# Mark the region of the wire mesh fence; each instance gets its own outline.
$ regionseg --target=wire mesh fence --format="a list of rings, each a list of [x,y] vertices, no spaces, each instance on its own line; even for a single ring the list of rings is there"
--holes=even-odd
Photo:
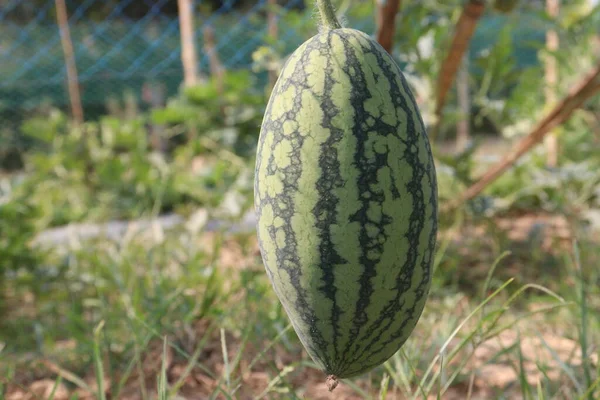
[[[47,103],[68,110],[69,97],[65,56],[61,42],[61,32],[57,19],[57,4],[64,1],[83,108],[87,119],[92,119],[106,112],[107,100],[127,94],[136,98],[142,108],[148,100],[144,95],[144,88],[157,82],[162,86],[165,98],[176,94],[184,78],[182,62],[181,29],[178,0],[0,0],[0,148],[15,145],[21,138],[17,133],[19,124],[36,110]],[[274,38],[269,30],[268,16],[274,13],[278,16],[276,42],[282,55],[289,53],[314,32],[315,22],[312,0],[192,0],[194,17],[193,40],[197,49],[197,68],[201,74],[208,74],[210,69],[210,55],[203,51],[207,26],[214,34],[214,48],[225,69],[250,68],[253,62],[252,54],[262,45],[272,43]],[[483,47],[498,34],[495,26],[503,22],[490,20],[483,24],[471,47]],[[374,32],[374,16],[365,12],[362,18],[347,18],[352,27],[368,32]]]
[[[6,149],[20,146],[25,139],[19,133],[20,123],[48,104],[68,111],[69,101],[67,62],[61,37],[59,3],[64,4],[81,101],[86,119],[92,119],[106,112],[108,100],[126,95],[137,100],[142,108],[150,105],[144,88],[158,82],[162,88],[162,97],[175,96],[183,80],[179,0],[4,0],[0,0],[0,148]],[[197,49],[197,68],[200,74],[209,75],[210,55],[203,51],[207,27],[214,37],[213,47],[223,67],[229,70],[252,67],[252,53],[261,45],[274,42],[270,36],[268,15],[287,16],[294,14],[293,19],[277,18],[277,42],[282,53],[290,52],[304,40],[314,27],[314,12],[302,12],[313,3],[307,4],[303,0],[187,0],[192,4],[194,17],[193,40]],[[359,21],[358,27],[367,28],[373,21]]]
[[[177,16],[177,2],[172,0],[139,1],[125,0],[110,2],[95,0],[67,1],[68,19],[84,106],[89,109],[103,106],[106,98],[129,89],[138,94],[144,82],[159,80],[167,86],[169,93],[175,91],[182,79],[179,24]],[[65,88],[65,61],[61,47],[60,31],[56,21],[54,0],[23,2],[19,0],[10,0],[0,7],[0,87],[1,108],[5,119],[16,110],[27,110],[49,100],[59,106],[69,104]],[[197,46],[202,47],[204,27],[211,26],[217,33],[216,49],[226,68],[247,67],[251,62],[251,54],[264,40],[266,26],[262,17],[267,5],[267,0],[260,0],[241,11],[232,1],[225,2],[204,18],[198,18],[195,31]],[[290,0],[281,5],[285,9],[298,8],[302,0]],[[208,69],[207,56],[199,53],[199,70]],[[294,36],[293,31],[287,31],[285,35]]]

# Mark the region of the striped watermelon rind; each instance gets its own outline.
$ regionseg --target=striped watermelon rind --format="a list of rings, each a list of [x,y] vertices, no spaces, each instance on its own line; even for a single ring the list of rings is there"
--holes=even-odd
[[[336,378],[346,378],[361,374],[383,363],[399,349],[413,330],[423,310],[430,287],[432,259],[436,242],[437,222],[437,188],[434,162],[423,122],[411,91],[401,71],[391,57],[377,42],[358,30],[344,28],[325,30],[302,44],[288,59],[272,92],[261,127],[255,173],[255,208],[258,216],[257,229],[262,258],[275,291],[307,352],[322,370]]]

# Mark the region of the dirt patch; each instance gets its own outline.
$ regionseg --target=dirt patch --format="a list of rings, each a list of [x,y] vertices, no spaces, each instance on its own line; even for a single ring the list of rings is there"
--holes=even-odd
[[[206,400],[221,387],[225,392],[234,393],[233,398],[237,400],[272,399],[287,399],[286,390],[293,390],[302,398],[314,400],[332,400],[336,399],[359,400],[365,398],[349,386],[341,382],[333,392],[328,391],[325,374],[318,370],[306,367],[291,367],[302,361],[303,353],[291,354],[282,346],[275,346],[256,362],[251,364],[267,344],[247,344],[242,350],[240,338],[225,332],[230,369],[241,348],[242,358],[231,374],[231,383],[227,384],[220,329],[208,331],[209,324],[200,320],[194,327],[194,332],[186,344],[185,338],[168,338],[172,341],[192,352],[205,335],[209,335],[208,341],[200,353],[195,364],[191,366],[189,358],[183,357],[171,346],[164,348],[162,340],[153,340],[144,350],[141,362],[125,375],[124,368],[117,375],[119,382],[111,382],[109,371],[105,371],[104,392],[107,399],[139,400],[156,398],[158,381],[164,364],[168,384],[170,388],[177,387],[176,398],[190,400]],[[63,380],[54,391],[54,400],[66,400],[75,395],[82,400],[97,399],[98,389],[93,366],[85,377],[78,377],[56,364],[45,362],[33,381],[21,380],[19,384],[8,384],[6,400],[48,399],[59,375]],[[370,385],[365,377],[354,382],[365,392],[376,395],[379,390],[377,383]],[[464,387],[450,388],[444,399],[461,399]],[[387,399],[402,399],[398,388],[390,388]],[[475,386],[473,399],[484,398],[476,396],[483,392]],[[219,400],[228,398],[223,394],[216,394]],[[278,381],[278,373],[283,377]],[[121,385],[118,395],[117,388]]]
[[[547,378],[553,381],[558,380],[564,376],[563,368],[577,368],[582,366],[583,361],[581,349],[579,343],[573,340],[548,333],[537,336],[519,337],[515,330],[506,331],[484,343],[475,350],[473,367],[476,371],[476,385],[481,386],[487,385],[500,388],[506,387],[519,380],[518,369],[519,360],[514,359],[519,350],[502,355],[502,350],[520,347],[523,370],[529,385],[535,385]],[[593,367],[598,364],[598,355],[594,353],[585,360]]]
[[[274,399],[287,399],[285,389],[292,389],[303,398],[315,400],[332,400],[336,399],[359,400],[365,398],[343,382],[332,392],[328,390],[324,373],[311,368],[291,368],[304,355],[290,354],[281,346],[276,346],[254,365],[249,365],[260,352],[258,347],[251,344],[244,347],[241,352],[243,356],[231,375],[231,383],[227,384],[221,342],[221,334],[219,330],[208,331],[208,323],[199,321],[194,327],[196,340],[200,340],[206,334],[210,335],[207,343],[198,356],[196,365],[191,366],[189,360],[179,355],[173,347],[167,346],[165,351],[162,340],[152,341],[145,350],[140,364],[128,376],[120,375],[124,382],[111,382],[109,378],[105,378],[105,394],[108,399],[138,400],[156,398],[158,381],[164,363],[168,387],[177,387],[176,398],[194,400],[207,399],[221,387],[224,391],[233,392],[235,400]],[[560,362],[576,366],[582,363],[581,353],[574,341],[546,334],[541,339],[525,338],[519,342],[515,332],[506,332],[483,344],[475,351],[472,362],[466,367],[476,372],[472,385],[457,381],[456,385],[448,389],[442,398],[450,400],[464,399],[469,389],[473,400],[490,398],[495,393],[509,387],[513,390],[519,378],[507,359],[494,357],[504,349],[520,343],[529,384],[535,384],[542,377],[538,365],[546,365],[545,373],[552,379],[560,377],[560,366],[545,347],[549,346],[560,358]],[[97,388],[94,370],[81,379],[88,388],[77,387],[74,383],[76,379],[63,369],[46,363],[46,376],[20,385],[9,385],[6,400],[28,400],[48,398],[54,389],[57,375],[63,376],[63,382],[54,390],[54,399],[65,400],[76,394],[82,400],[97,399]],[[225,340],[227,344],[229,366],[240,352],[240,339],[226,332]],[[365,377],[354,382],[364,391],[375,396],[379,390],[377,382],[370,384]],[[397,387],[391,387],[386,399],[404,399]],[[277,380],[277,370],[283,377],[285,384]],[[216,399],[226,399],[225,394],[217,394]],[[192,348],[198,343],[187,343],[185,347]],[[122,387],[117,398],[116,389],[122,383]],[[181,344],[181,338],[171,340]],[[429,396],[433,400],[437,396]]]

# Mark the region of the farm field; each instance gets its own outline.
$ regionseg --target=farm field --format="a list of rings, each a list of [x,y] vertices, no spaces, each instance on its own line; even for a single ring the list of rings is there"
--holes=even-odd
[[[195,40],[197,77],[179,48],[185,43],[185,19],[156,16],[178,2],[156,2],[155,27],[160,26],[166,45],[151,56],[172,61],[175,79],[132,75],[128,93],[105,85],[106,94],[92,93],[85,79],[96,61],[78,56],[80,87],[62,75],[68,73],[60,38],[51,49],[56,54],[56,87],[47,86],[50,100],[33,106],[36,99],[24,92],[0,104],[1,138],[12,145],[0,150],[0,399],[595,399],[600,397],[600,6],[587,1],[561,2],[557,14],[543,2],[518,2],[509,12],[504,1],[397,2],[396,20],[375,18],[381,11],[375,3],[332,2],[345,26],[363,30],[385,46],[385,31],[392,31],[389,53],[402,70],[406,85],[397,85],[383,57],[384,47],[344,47],[346,60],[337,72],[316,57],[289,57],[303,41],[319,32],[316,4],[291,12],[292,5],[280,4],[278,32],[268,31],[272,16],[265,1],[244,9],[255,29],[247,41]],[[327,373],[309,356],[292,323],[309,324],[297,316],[304,311],[318,320],[308,334],[333,327],[325,341],[344,338],[377,320],[376,308],[359,305],[358,287],[376,287],[368,302],[388,296],[377,266],[370,270],[368,258],[359,258],[366,274],[359,279],[327,278],[329,262],[302,266],[307,277],[296,286],[283,263],[267,260],[290,251],[279,239],[264,245],[267,230],[277,225],[254,196],[292,202],[322,233],[300,243],[297,260],[318,248],[345,249],[341,257],[351,258],[363,243],[349,234],[343,243],[336,242],[336,224],[325,225],[306,204],[313,201],[340,217],[353,200],[350,188],[370,188],[361,192],[380,193],[357,178],[369,168],[341,156],[350,148],[405,178],[422,167],[430,156],[436,172],[437,231],[434,251],[430,254],[430,286],[422,314],[403,346],[390,359],[356,376],[345,378],[330,392]],[[403,186],[393,182],[380,191],[388,200],[396,195],[389,187],[412,199],[389,211],[403,253],[426,258],[427,217],[434,193],[418,175],[422,198],[414,194],[413,182]],[[337,317],[326,299],[288,314],[275,290],[314,293],[334,287],[347,305]],[[406,143],[418,136],[420,160],[406,159],[410,151],[369,151],[355,144],[382,134],[391,125]],[[310,170],[311,153],[284,151],[276,145],[309,130],[306,146],[324,154],[314,164],[325,165],[346,180],[326,193],[318,182],[330,181],[318,168]],[[292,173],[273,183],[271,171],[304,160],[304,187],[290,185]],[[209,12],[195,4],[193,28],[197,39],[206,33],[204,16],[226,12],[219,6]],[[95,23],[104,28],[113,24],[123,37],[134,28],[111,21],[110,13]],[[71,37],[78,52],[86,46],[73,19]],[[278,79],[293,76],[294,96],[275,85]],[[82,19],[78,2],[66,2],[66,15]],[[303,236],[297,222],[282,222],[288,235]],[[73,90],[81,92],[83,118],[78,120]],[[116,69],[133,68],[133,55],[113,64]],[[467,54],[454,52],[456,42],[465,41]],[[110,41],[102,42],[101,54],[114,52]],[[381,171],[368,182],[375,185],[386,180]],[[362,323],[349,316],[370,309]],[[410,221],[423,221],[417,239]],[[377,126],[368,136],[353,128]],[[287,130],[277,117],[302,128]],[[317,47],[324,58],[335,45]],[[296,73],[281,73],[287,59]],[[46,22],[40,29],[53,30],[60,22]],[[1,64],[8,76],[19,65]],[[547,43],[547,35],[558,37],[558,47]],[[281,96],[272,106],[266,106],[272,93]],[[46,6],[61,14],[60,1]],[[301,98],[310,113],[298,113]],[[471,23],[472,37],[461,37]],[[397,325],[407,312],[394,316]]]

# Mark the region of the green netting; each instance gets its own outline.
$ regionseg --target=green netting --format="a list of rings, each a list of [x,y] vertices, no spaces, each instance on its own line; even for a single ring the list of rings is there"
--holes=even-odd
[[[148,12],[131,19],[125,11],[135,2],[128,0],[112,1],[122,7],[102,8],[99,0],[69,2],[70,28],[74,46],[84,108],[87,117],[92,118],[104,112],[107,100],[112,96],[122,96],[127,90],[141,100],[143,84],[150,82],[160,82],[164,87],[166,96],[175,95],[183,78],[181,65],[179,23],[172,11],[163,12],[166,6],[172,4],[166,1],[145,1]],[[67,109],[68,101],[65,79],[65,66],[58,27],[54,21],[54,0],[37,0],[36,7],[30,6],[27,13],[29,19],[22,19],[24,5],[18,0],[0,2],[0,139],[7,140],[6,128],[16,126],[39,105],[48,102]],[[196,18],[196,40],[201,71],[208,71],[208,60],[203,50],[203,29],[209,24],[215,33],[217,53],[227,69],[250,68],[252,64],[252,53],[260,46],[267,43],[265,15],[267,5],[266,0],[260,0],[243,11],[233,8],[231,2],[225,2],[216,12]],[[535,23],[536,19],[525,16],[518,22],[519,30],[515,32],[514,50],[519,66],[526,66],[537,62],[537,51],[531,46],[531,42],[543,43],[544,38],[543,27]],[[314,27],[314,16],[311,10],[298,14],[292,25],[286,18],[280,20],[278,44],[283,53],[290,52],[307,38],[307,26]],[[498,33],[508,18],[491,14],[481,21],[471,47],[471,58],[496,41]],[[371,15],[362,18],[349,17],[351,26],[373,33],[374,25]],[[301,3],[297,0],[281,3],[284,9],[295,8]],[[102,9],[102,17],[94,16]]]

